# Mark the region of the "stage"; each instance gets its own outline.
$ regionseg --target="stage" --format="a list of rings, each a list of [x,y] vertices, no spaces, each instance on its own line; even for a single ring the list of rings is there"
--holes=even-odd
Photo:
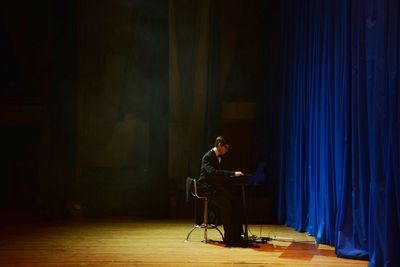
[[[265,244],[259,244],[259,248],[228,248],[219,243],[221,238],[216,230],[209,230],[209,237],[214,241],[207,244],[203,243],[203,230],[198,229],[193,232],[188,242],[183,242],[193,225],[192,220],[145,220],[134,218],[121,218],[87,218],[51,220],[19,218],[2,222],[0,245],[0,266],[146,266],[227,266],[234,265],[269,266],[367,266],[369,262],[337,258],[333,247],[316,244],[314,238],[303,233],[299,233],[288,227],[279,225],[249,225],[249,235],[276,238]]]

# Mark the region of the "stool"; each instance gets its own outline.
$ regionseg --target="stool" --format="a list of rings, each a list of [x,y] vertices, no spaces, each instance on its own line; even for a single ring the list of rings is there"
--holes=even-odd
[[[197,180],[193,178],[189,177],[187,177],[187,185],[191,185],[191,192],[192,196],[198,199],[203,199],[204,201],[204,211],[203,220],[202,224],[198,225],[198,224],[194,225],[194,226],[188,234],[186,239],[185,242],[188,242],[190,236],[192,232],[196,229],[204,229],[204,243],[208,244],[206,243],[208,242],[207,233],[208,229],[216,229],[220,234],[222,238],[224,241],[224,237],[222,233],[216,225],[208,223],[208,198],[205,196],[199,195],[197,189]]]

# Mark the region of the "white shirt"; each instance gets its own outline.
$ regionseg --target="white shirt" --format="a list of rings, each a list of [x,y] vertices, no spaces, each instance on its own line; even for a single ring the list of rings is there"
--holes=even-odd
[[[215,146],[213,149],[213,150],[217,157],[220,164],[221,162],[221,157],[218,157],[219,156],[219,152],[218,151]]]

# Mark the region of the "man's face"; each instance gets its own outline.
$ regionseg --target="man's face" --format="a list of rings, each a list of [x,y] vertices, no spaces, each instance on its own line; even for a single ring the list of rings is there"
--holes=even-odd
[[[229,145],[227,144],[223,144],[225,145],[218,144],[217,149],[219,154],[223,154],[227,153],[229,149]]]

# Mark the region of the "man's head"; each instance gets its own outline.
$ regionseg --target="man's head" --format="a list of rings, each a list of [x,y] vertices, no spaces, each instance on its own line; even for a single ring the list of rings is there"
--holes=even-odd
[[[219,154],[224,154],[228,152],[229,148],[229,143],[228,145],[226,141],[223,136],[218,136],[215,141],[214,145],[216,148]]]

